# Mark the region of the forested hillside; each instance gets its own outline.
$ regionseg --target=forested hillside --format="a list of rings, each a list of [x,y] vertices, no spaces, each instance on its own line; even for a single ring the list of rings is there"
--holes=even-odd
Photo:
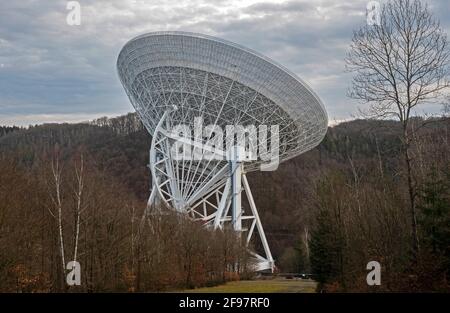
[[[373,259],[381,263],[384,283],[377,290],[448,290],[450,259],[450,202],[449,119],[426,120],[416,119],[415,123],[423,125],[417,133],[414,157],[415,173],[419,193],[421,250],[420,262],[411,261],[408,242],[410,234],[405,180],[400,153],[400,125],[392,121],[357,120],[340,124],[329,129],[326,137],[319,147],[280,165],[277,171],[250,173],[249,178],[255,200],[279,270],[285,272],[313,272],[320,283],[320,287],[329,290],[366,290],[366,264]],[[148,152],[151,138],[133,113],[113,119],[99,119],[89,124],[45,124],[24,129],[0,127],[0,154],[2,174],[0,190],[0,245],[11,245],[7,241],[15,227],[30,222],[28,209],[19,197],[33,197],[33,203],[41,203],[39,216],[46,222],[55,211],[49,213],[47,207],[54,207],[55,198],[49,197],[55,185],[38,186],[44,181],[54,182],[55,156],[67,171],[80,167],[80,155],[86,164],[85,171],[91,176],[91,200],[95,205],[95,216],[102,216],[119,221],[120,229],[131,227],[129,213],[141,215],[149,192]],[[12,270],[18,278],[22,271],[34,271],[27,268],[27,252],[16,251],[14,257],[3,255],[7,249],[0,251],[0,277],[10,277]],[[117,273],[130,273],[124,281],[121,277],[110,278],[107,286],[95,286],[100,289],[116,290],[128,280],[136,280],[135,270],[119,262],[110,266],[122,266]],[[45,232],[43,227],[28,227],[13,236],[36,237],[50,236],[54,242],[58,237],[55,229]],[[41,290],[58,288],[46,286],[52,279],[30,275]],[[94,256],[85,251],[99,248],[91,241],[85,240],[84,254]],[[115,232],[106,223],[104,242],[108,246],[107,232]],[[102,257],[100,252],[89,264],[102,263]],[[142,285],[145,278],[140,276],[141,283],[132,282],[133,290]],[[76,181],[78,176],[71,173],[64,181]],[[172,283],[158,281],[153,275],[152,280],[163,287]],[[51,253],[56,263],[58,251],[50,247]],[[15,245],[27,250],[25,241]],[[122,255],[119,248],[107,252]],[[103,266],[102,275],[111,275]],[[36,243],[35,248],[40,251],[45,248]],[[186,278],[187,285],[191,284],[192,275]],[[89,228],[91,219],[87,219],[85,227]],[[15,211],[7,210],[13,206]]]

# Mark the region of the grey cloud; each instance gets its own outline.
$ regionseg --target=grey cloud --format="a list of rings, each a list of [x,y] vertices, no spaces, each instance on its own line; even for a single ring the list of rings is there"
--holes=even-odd
[[[35,121],[41,114],[45,120],[50,116],[66,117],[70,114],[81,116],[104,114],[114,115],[133,110],[118,81],[115,66],[116,59],[122,45],[131,38],[144,32],[162,30],[177,30],[194,31],[219,36],[246,46],[265,54],[287,67],[311,84],[323,100],[332,119],[344,119],[356,112],[356,104],[345,97],[350,78],[344,71],[344,59],[353,31],[365,22],[365,0],[343,1],[322,0],[316,1],[305,0],[279,1],[221,0],[216,1],[200,0],[135,0],[113,0],[109,1],[79,0],[82,7],[82,26],[71,27],[66,24],[66,1],[42,0],[23,0],[19,1],[1,1],[0,6],[0,102],[1,123],[9,115],[15,122],[20,115],[32,116]],[[443,26],[448,32],[450,27],[449,4],[446,0],[430,0],[430,8],[441,20]]]

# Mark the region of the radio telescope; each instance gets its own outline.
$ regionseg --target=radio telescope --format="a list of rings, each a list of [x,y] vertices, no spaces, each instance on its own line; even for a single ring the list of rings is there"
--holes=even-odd
[[[235,230],[254,258],[256,270],[273,270],[274,262],[245,173],[258,170],[274,170],[279,162],[288,160],[317,146],[326,134],[328,122],[326,110],[317,95],[296,75],[261,54],[236,44],[217,38],[200,34],[181,32],[155,32],[139,36],[131,40],[122,48],[117,61],[117,69],[122,84],[135,110],[152,137],[149,166],[152,174],[152,188],[147,209],[155,203],[188,215],[214,229],[223,229],[227,224]],[[221,137],[216,134],[230,126],[244,131],[236,136],[232,133]],[[257,129],[258,141],[250,135],[249,129]],[[248,143],[240,144],[239,138],[249,138]],[[209,125],[197,133],[200,125]]]

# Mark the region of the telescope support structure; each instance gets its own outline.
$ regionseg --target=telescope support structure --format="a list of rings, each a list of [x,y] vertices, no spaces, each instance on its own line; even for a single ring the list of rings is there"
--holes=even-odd
[[[199,165],[188,161],[174,159],[171,153],[171,148],[176,138],[172,138],[166,127],[169,126],[170,113],[166,112],[159,122],[154,134],[150,150],[150,162],[149,166],[152,174],[152,189],[144,215],[150,214],[153,207],[160,209],[173,209],[178,212],[186,214],[193,219],[203,221],[205,226],[214,229],[224,229],[228,225],[235,231],[252,256],[255,271],[274,271],[274,262],[245,173],[243,161],[239,154],[242,149],[235,148],[234,153],[228,157],[229,161],[215,164],[205,164],[209,162],[203,159],[201,166],[205,166],[208,180],[195,193],[187,194],[184,189],[187,178],[182,176],[182,172],[185,168]],[[250,211],[246,212],[242,204],[242,194],[245,194]],[[256,244],[259,242],[258,250],[262,250],[262,254],[257,253],[251,248],[251,243]]]

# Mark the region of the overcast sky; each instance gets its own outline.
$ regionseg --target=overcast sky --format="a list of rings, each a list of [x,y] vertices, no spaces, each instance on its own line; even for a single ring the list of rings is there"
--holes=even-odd
[[[22,0],[14,1],[0,0],[0,125],[25,125],[47,122],[71,122],[88,120],[102,116],[114,116],[134,111],[119,82],[115,67],[117,55],[127,40],[146,32],[164,30],[178,30],[198,32],[216,36],[244,45],[270,57],[293,71],[306,81],[320,96],[326,107],[331,121],[348,119],[357,113],[358,104],[345,97],[351,76],[344,72],[344,60],[353,30],[366,23],[365,10],[368,1],[295,0],[291,1],[275,0],[260,1],[255,0],[81,0],[81,26],[69,26],[66,21],[68,12],[66,0]],[[441,21],[448,34],[450,33],[450,0],[430,0],[429,4],[432,11]],[[428,112],[437,112],[440,108],[436,105],[422,108]]]

